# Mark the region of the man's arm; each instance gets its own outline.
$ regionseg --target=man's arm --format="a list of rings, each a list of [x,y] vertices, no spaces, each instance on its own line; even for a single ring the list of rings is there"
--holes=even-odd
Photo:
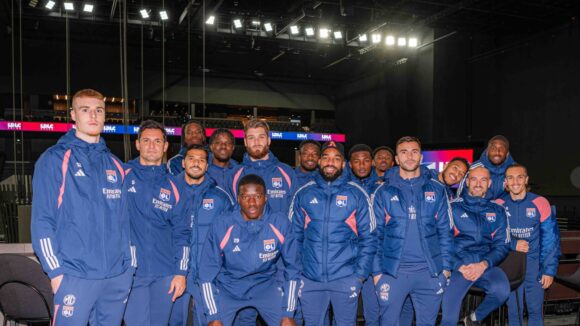
[[[363,281],[370,275],[373,263],[376,253],[376,230],[377,224],[370,199],[363,189],[359,189],[361,193],[358,197],[357,207],[354,213],[356,218],[356,226],[358,234],[358,249],[357,266],[355,272],[356,276]]]
[[[282,317],[293,318],[296,309],[298,290],[300,283],[300,271],[297,252],[298,252],[298,245],[294,236],[290,222],[286,223],[284,236],[285,240],[281,247],[281,255],[285,266],[284,270],[285,282],[284,291],[285,295],[282,299]]]
[[[439,198],[441,199],[439,205],[436,217],[437,223],[437,228],[443,263],[442,267],[446,274],[447,278],[449,276],[449,272],[453,269],[454,241],[452,231],[453,233],[454,224],[453,215],[449,201],[444,190],[441,190]]]
[[[218,225],[222,223],[215,221],[209,229],[208,235],[201,253],[201,257],[198,276],[199,280],[199,285],[204,304],[205,313],[209,322],[215,321],[219,321],[221,318],[219,309],[220,305],[219,299],[219,295],[214,286],[214,282],[222,266],[222,249],[220,245],[220,238],[218,234]]]
[[[492,267],[496,266],[503,261],[508,254],[510,250],[510,230],[509,230],[507,217],[505,211],[503,207],[498,205],[498,209],[495,210],[496,214],[496,222],[497,220],[496,226],[491,235],[492,239],[492,246],[491,250],[487,253],[483,255],[483,259],[487,262],[488,267]]]
[[[376,252],[373,258],[371,272],[375,277],[375,285],[382,274],[382,263],[384,234],[387,221],[390,220],[390,216],[387,210],[387,206],[385,200],[384,201],[386,191],[384,189],[385,183],[377,188],[371,197],[376,224],[375,236]]]
[[[547,276],[552,278],[547,286],[551,285],[551,282],[556,274],[559,262],[560,250],[560,234],[556,218],[552,213],[551,207],[548,201],[543,197],[539,197],[534,200],[534,202],[540,214],[540,256],[541,272],[542,276]]]
[[[296,253],[296,261],[299,267],[299,270],[302,270],[302,260],[301,255],[304,235],[304,231],[309,223],[310,218],[302,208],[300,205],[300,196],[302,192],[297,192],[293,197],[290,207],[289,213],[288,217],[291,223],[291,226],[293,238],[296,243],[297,250]]]

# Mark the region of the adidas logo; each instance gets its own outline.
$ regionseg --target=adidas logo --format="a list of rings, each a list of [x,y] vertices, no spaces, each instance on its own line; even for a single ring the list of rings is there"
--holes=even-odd
[[[82,171],[84,170],[79,169],[74,175],[74,176],[79,177],[81,177],[86,176],[84,172]]]
[[[444,289],[442,288],[440,288],[437,292],[436,294],[439,295],[444,293]],[[440,285],[441,287],[441,284]]]
[[[399,199],[397,195],[396,195],[392,197],[391,197],[390,201],[399,201]]]
[[[132,186],[132,187],[128,189],[128,192],[136,193],[136,190],[134,186]]]
[[[466,213],[464,213],[459,217],[464,218],[468,218],[468,214]]]
[[[318,204],[318,202],[317,198],[313,198],[310,202],[310,204]]]
[[[240,252],[241,251],[238,245],[237,244],[233,250],[233,252]]]
[[[357,292],[353,292],[350,296],[350,298],[356,298],[358,296]]]

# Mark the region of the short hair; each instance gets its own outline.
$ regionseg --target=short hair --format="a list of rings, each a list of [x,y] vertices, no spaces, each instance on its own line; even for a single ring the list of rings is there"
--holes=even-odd
[[[229,129],[224,128],[220,128],[216,130],[215,130],[211,136],[210,137],[209,143],[210,145],[214,143],[214,142],[217,138],[217,136],[224,134],[226,135],[231,142],[235,145],[235,138],[233,134]]]
[[[191,150],[200,150],[204,151],[206,155],[206,159],[208,159],[209,155],[209,154],[205,146],[198,144],[191,144],[187,146],[184,157],[188,155],[186,154]]]
[[[265,121],[256,119],[252,119],[248,121],[244,127],[244,133],[248,133],[246,132],[250,129],[258,128],[262,128],[265,129],[267,135],[269,136],[270,129],[268,123]]]
[[[396,146],[395,150],[397,150],[399,145],[403,143],[410,142],[414,142],[418,144],[419,145],[419,149],[421,149],[421,144],[420,140],[416,137],[412,136],[403,136],[396,142]]]
[[[457,161],[462,163],[466,166],[466,170],[469,170],[470,166],[470,164],[467,159],[466,159],[462,157],[454,157],[447,163],[451,163]]]
[[[204,139],[203,143],[205,144],[206,140],[206,132],[205,128],[201,122],[197,120],[193,119],[189,120],[182,126],[181,135],[181,140],[183,145],[184,143],[184,142],[186,131],[188,126],[192,124],[197,124],[202,130],[202,134],[203,132]]]
[[[393,157],[395,156],[395,152],[390,147],[386,146],[381,146],[376,148],[375,148],[372,153],[373,160],[374,158],[379,151],[384,150],[388,151]]]
[[[167,141],[167,133],[163,125],[163,124],[153,120],[145,120],[140,124],[138,134],[138,140],[142,139],[141,138],[142,133],[146,130],[151,129],[156,129],[161,131],[162,132],[164,141]]]
[[[523,168],[527,176],[528,174],[528,172],[527,167],[522,164],[518,163],[514,163],[507,167],[505,174],[507,174],[507,171],[512,168]]]
[[[321,150],[321,145],[318,141],[312,140],[303,140],[299,145],[299,150],[301,151],[303,147],[309,144],[315,145],[320,153]]]
[[[510,144],[509,140],[504,136],[502,135],[494,135],[488,142],[488,147],[494,141],[498,140],[503,142],[506,144],[507,150],[509,150]]]
[[[103,94],[93,89],[81,89],[74,94],[72,98],[72,103],[76,99],[82,97],[96,98],[104,101],[105,98],[104,98]]]
[[[368,152],[371,156],[372,158],[372,151],[371,147],[365,144],[355,144],[350,150],[348,156],[350,160],[352,156],[352,155],[357,152]]]
[[[238,196],[241,192],[241,187],[249,184],[260,185],[264,188],[264,193],[266,193],[266,186],[264,180],[259,176],[255,174],[248,174],[241,178],[239,182],[237,188],[237,190]]]

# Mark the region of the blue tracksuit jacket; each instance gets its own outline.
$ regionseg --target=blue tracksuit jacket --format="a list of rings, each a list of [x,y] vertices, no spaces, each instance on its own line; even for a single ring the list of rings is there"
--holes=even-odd
[[[187,209],[182,201],[182,195],[164,165],[156,166],[143,166],[137,158],[127,163],[127,170],[126,183],[128,208],[131,224],[131,240],[137,264],[136,277],[157,277],[175,275],[187,275],[189,265],[190,253],[189,243],[191,236],[190,220],[183,210]]]
[[[271,151],[267,160],[252,161],[246,152],[244,155],[243,161],[238,170],[233,175],[229,183],[229,190],[233,198],[237,198],[237,189],[239,181],[243,176],[250,174],[255,174],[263,178],[265,182],[268,199],[268,204],[273,212],[280,212],[287,213],[293,195],[295,191],[297,182],[293,169],[287,164],[280,162]]]
[[[378,187],[373,196],[374,207],[377,218],[377,231],[378,245],[373,267],[373,274],[387,273],[397,278],[405,245],[409,216],[414,214],[417,222],[418,234],[420,241],[419,246],[423,254],[431,275],[436,276],[444,270],[451,270],[453,245],[450,230],[453,224],[453,219],[445,190],[445,186],[436,180],[431,178],[426,169],[421,168],[420,177],[409,180],[405,180],[400,177],[398,166],[389,170],[388,181]],[[416,206],[410,204],[411,200],[415,202]],[[412,206],[414,211],[410,212]]]
[[[483,166],[489,170],[492,183],[485,196],[493,200],[498,198],[505,194],[505,172],[509,166],[515,163],[514,159],[513,159],[509,153],[505,161],[501,165],[497,166],[492,163],[489,160],[486,149],[481,155],[479,160],[472,163],[469,169],[473,169],[479,166]],[[460,183],[457,192],[457,196],[461,196],[465,193],[466,189],[465,181],[468,175],[467,173]]]
[[[228,162],[228,166],[224,168],[213,164],[213,158],[210,152],[208,159],[208,167],[207,174],[215,181],[217,185],[223,189],[228,189],[228,181],[232,179],[233,174],[238,170],[239,163],[233,159]]]
[[[45,271],[50,278],[63,274],[85,279],[102,279],[109,278],[122,274],[130,266],[131,260],[129,234],[129,220],[125,210],[124,195],[122,190],[125,173],[121,161],[109,151],[102,137],[97,144],[89,144],[75,136],[75,129],[71,129],[53,146],[43,153],[36,163],[33,184],[34,195],[32,205],[32,245]]]
[[[178,153],[179,154],[177,154],[167,161],[166,165],[169,172],[171,174],[175,176],[182,172],[183,172],[183,168],[182,163],[187,147],[181,147]]]
[[[379,178],[374,169],[373,169],[371,173],[367,178],[361,179],[359,179],[351,170],[350,176],[350,180],[356,183],[362,187],[367,193],[370,197],[378,187],[379,186],[384,182],[383,178]]]
[[[512,238],[511,245],[511,249],[514,250],[519,239],[528,241],[529,245],[529,250],[526,258],[540,261],[539,279],[543,275],[555,276],[557,271],[560,253],[560,235],[556,218],[552,213],[551,207],[548,201],[543,197],[533,193],[527,193],[523,200],[513,200],[508,193],[496,201],[504,206],[509,220],[510,230]]]
[[[309,182],[298,190],[293,199],[289,215],[298,244],[303,275],[309,279],[318,282],[327,282],[354,275],[361,279],[366,279],[369,275],[373,258],[376,248],[374,232],[376,227],[376,223],[369,198],[366,192],[357,184],[348,180],[348,176],[343,174],[333,182],[326,182],[321,175],[317,174],[314,181]]]
[[[199,282],[205,304],[205,308],[208,321],[221,319],[219,297],[221,291],[227,292],[228,296],[242,300],[251,299],[257,294],[252,290],[271,281],[272,286],[277,286],[278,260],[282,259],[284,266],[284,295],[281,304],[282,315],[286,317],[293,317],[295,311],[299,277],[299,268],[297,260],[297,246],[291,230],[291,225],[285,214],[272,213],[267,206],[263,215],[259,220],[245,221],[239,210],[234,211],[218,218],[212,225],[209,231],[203,251],[199,268]]]
[[[486,198],[479,198],[473,197],[468,194],[464,194],[463,196],[455,199],[451,202],[452,209],[455,223],[453,228],[454,242],[455,247],[454,256],[454,271],[462,265],[487,261],[489,268],[496,266],[506,257],[510,250],[510,237],[507,217],[504,208],[500,205]]]
[[[319,172],[317,168],[316,170],[309,172],[304,172],[302,171],[300,166],[294,167],[297,183],[295,188],[297,189],[301,187],[307,183],[312,180],[314,180],[314,178]]]

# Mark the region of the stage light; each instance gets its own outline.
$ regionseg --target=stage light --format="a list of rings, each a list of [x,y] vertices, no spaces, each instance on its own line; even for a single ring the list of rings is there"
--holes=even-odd
[[[343,37],[342,32],[340,31],[335,31],[334,34],[334,38],[337,39],[342,39]]]
[[[168,14],[166,10],[163,10],[159,12],[160,17],[162,21],[168,20]]]
[[[234,19],[233,22],[235,28],[238,29],[242,27],[242,23],[240,19]]]
[[[89,3],[85,4],[84,3],[83,11],[88,13],[92,13],[94,8],[94,5],[92,4],[87,4]]]
[[[214,15],[210,15],[207,19],[205,23],[208,25],[214,25],[215,21],[215,17]]]
[[[405,46],[407,42],[406,38],[402,37],[400,37],[399,39],[398,37],[397,45],[400,46]]]
[[[408,46],[412,48],[414,48],[418,46],[418,39],[416,38],[409,38],[408,42]]]
[[[45,4],[45,8],[51,10],[53,9],[56,3],[54,2],[56,1],[49,1]]]
[[[330,31],[329,29],[325,28],[320,28],[319,30],[319,34],[320,38],[325,39],[329,37]]]
[[[261,25],[260,24],[260,21],[256,20],[252,20],[252,25],[257,26]]]
[[[376,44],[379,43],[380,43],[381,39],[381,34],[375,33],[376,34],[372,34],[372,43]]]
[[[150,17],[149,14],[148,10],[144,9],[141,9],[140,12],[142,18],[144,19],[148,19]]]
[[[361,34],[363,35],[359,35],[359,41],[363,42],[367,42],[368,41],[367,34]]]
[[[393,46],[395,43],[395,37],[390,35],[385,38],[385,44],[388,46]]]
[[[307,27],[305,30],[307,36],[314,36],[315,32],[314,33],[314,28],[310,27]]]
[[[297,25],[294,25],[290,26],[290,28],[291,34],[295,35],[299,34],[299,27]]]
[[[73,11],[74,9],[74,3],[70,2],[64,2],[64,9],[69,11]]]
[[[273,27],[271,23],[269,22],[268,22],[264,24],[264,29],[265,27],[266,32],[271,32],[273,29]]]

